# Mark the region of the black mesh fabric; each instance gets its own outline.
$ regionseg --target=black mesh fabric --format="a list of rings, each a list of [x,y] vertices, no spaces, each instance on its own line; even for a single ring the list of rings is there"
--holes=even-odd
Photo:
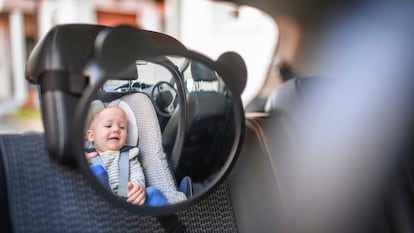
[[[118,207],[109,202],[96,192],[79,172],[73,169],[56,164],[47,154],[42,134],[25,134],[0,136],[1,154],[4,161],[10,212],[13,232],[157,232],[164,232],[163,228],[155,217],[143,217]],[[222,184],[211,196],[196,205],[178,214],[179,219],[183,222],[189,232],[238,232],[226,183]]]

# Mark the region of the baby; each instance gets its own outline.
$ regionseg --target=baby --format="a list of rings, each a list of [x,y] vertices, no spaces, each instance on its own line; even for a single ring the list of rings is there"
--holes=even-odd
[[[119,196],[127,196],[127,202],[138,205],[143,205],[146,199],[145,186],[145,177],[138,158],[138,148],[125,146],[127,135],[127,118],[125,112],[119,107],[114,105],[106,107],[94,116],[87,131],[87,138],[94,146],[95,151],[87,153],[87,158],[90,162],[100,158],[103,165],[108,175],[109,185],[113,192]],[[123,151],[129,151],[129,171],[127,189],[122,194],[122,190],[119,190],[120,180],[120,156]]]

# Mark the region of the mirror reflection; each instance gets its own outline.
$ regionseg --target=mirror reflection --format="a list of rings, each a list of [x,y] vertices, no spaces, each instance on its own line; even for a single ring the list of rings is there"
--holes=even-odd
[[[97,87],[98,93],[90,104],[87,119],[84,126],[85,157],[94,175],[108,191],[134,205],[161,206],[179,203],[202,194],[218,179],[234,146],[234,138],[236,134],[235,112],[231,93],[216,71],[207,65],[195,60],[178,56],[160,56],[153,58],[136,61],[117,74],[106,78],[102,85]]]

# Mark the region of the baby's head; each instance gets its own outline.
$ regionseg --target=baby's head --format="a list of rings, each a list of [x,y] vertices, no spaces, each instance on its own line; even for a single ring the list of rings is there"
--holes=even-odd
[[[113,151],[118,151],[125,145],[127,137],[127,118],[125,113],[121,107],[115,106],[108,106],[96,114],[93,118],[89,127],[87,131],[87,137],[88,141],[93,142],[95,148],[98,152]]]

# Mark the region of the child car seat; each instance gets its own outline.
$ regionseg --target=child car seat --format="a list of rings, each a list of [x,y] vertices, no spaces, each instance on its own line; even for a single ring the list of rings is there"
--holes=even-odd
[[[137,92],[124,95],[124,96],[109,103],[105,103],[99,100],[93,101],[88,115],[88,119],[101,109],[106,105],[117,105],[123,109],[127,115],[128,127],[128,135],[126,145],[133,146],[138,146],[141,165],[144,171],[146,182],[146,186],[151,186],[160,190],[165,196],[170,204],[177,203],[186,200],[186,195],[178,190],[167,160],[166,156],[163,150],[161,132],[156,113],[150,98],[146,94]]]

